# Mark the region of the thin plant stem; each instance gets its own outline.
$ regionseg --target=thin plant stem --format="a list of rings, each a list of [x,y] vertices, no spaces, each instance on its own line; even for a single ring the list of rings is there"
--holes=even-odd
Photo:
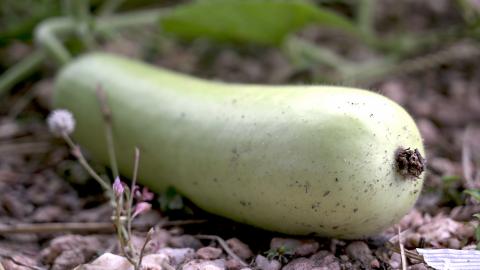
[[[127,204],[127,228],[129,237],[131,236],[132,220],[132,212],[133,200],[136,182],[137,181],[138,169],[139,165],[140,153],[139,149],[135,146],[135,152],[134,167],[132,181],[130,192],[129,200]]]
[[[5,94],[16,84],[29,76],[33,73],[39,68],[41,64],[46,58],[46,53],[42,50],[37,50],[32,53],[5,71],[0,77],[0,96]]]
[[[97,96],[105,126],[105,133],[108,153],[110,161],[110,165],[112,169],[115,178],[119,177],[119,172],[116,158],[115,147],[113,136],[112,118],[112,114],[107,102],[107,97],[105,92],[101,86],[98,86],[96,90]]]
[[[99,11],[99,16],[108,16],[114,13],[125,1],[126,0],[107,0],[100,6]]]
[[[374,11],[375,7],[375,0],[361,0],[356,4],[358,5],[357,10],[357,23],[360,30],[363,34],[368,36],[372,36],[373,32],[373,25],[375,13]]]
[[[148,232],[146,236],[145,240],[140,251],[139,256],[137,263],[136,265],[135,263],[135,270],[137,270],[141,269],[141,265],[143,258],[146,246],[150,240],[153,232],[153,228],[151,228]]]
[[[74,13],[76,24],[76,30],[77,34],[84,46],[90,50],[93,50],[96,46],[92,31],[92,20],[90,12],[90,7],[89,0],[74,0]]]
[[[72,59],[72,55],[70,53],[62,43],[60,38],[72,35],[75,28],[75,22],[70,18],[66,17],[64,18],[54,18],[46,20],[41,23],[36,27],[35,32],[35,39],[38,44],[47,52],[49,56],[53,58],[58,64],[63,65],[67,63]]]
[[[66,37],[71,36],[75,33],[76,25],[75,20],[69,17],[61,17],[48,19],[39,24],[35,30],[35,39],[40,46],[53,58],[61,65],[68,63],[73,57],[63,44],[61,40]],[[151,25],[157,22],[160,17],[168,12],[168,9],[163,8],[161,9],[156,9],[143,11],[131,12],[124,14],[112,16],[97,19],[92,23],[95,25],[94,34],[99,34],[120,28],[132,27],[146,25]]]
[[[68,134],[64,133],[62,135],[63,138],[67,143],[71,149],[73,154],[78,160],[79,162],[86,171],[106,190],[110,197],[113,192],[110,185],[106,182],[106,180],[99,176],[93,169],[86,160],[84,156],[81,151],[79,146],[75,144]]]
[[[124,227],[123,226],[123,222],[121,216],[121,211],[123,202],[122,198],[124,197],[122,196],[115,198],[116,208],[116,210],[114,218],[115,227],[116,227],[117,238],[119,242],[120,250],[121,252],[128,261],[133,265],[138,265],[135,261],[126,250],[126,245],[128,244],[130,248],[131,243],[130,239],[125,239],[125,238],[122,232],[123,232]]]
[[[128,258],[127,253],[126,255],[125,247],[121,231],[122,223],[120,216],[121,216],[121,201],[122,196],[120,196],[115,198],[115,210],[114,221],[116,229],[117,237],[117,238],[119,242],[120,250],[124,256]]]
[[[404,247],[402,243],[401,234],[401,230],[399,226],[397,227],[398,235],[399,246],[401,257],[402,270],[407,270],[407,264],[405,252]]]
[[[215,235],[197,235],[196,237],[200,239],[205,239],[214,240],[218,242],[229,256],[238,261],[243,267],[247,267],[249,265],[245,262],[239,257],[229,248],[227,243],[220,237]]]

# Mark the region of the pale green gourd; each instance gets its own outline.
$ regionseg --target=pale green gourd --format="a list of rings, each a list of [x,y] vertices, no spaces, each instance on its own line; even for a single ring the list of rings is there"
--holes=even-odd
[[[113,117],[113,130],[120,170],[127,176],[132,174],[134,146],[141,149],[140,182],[155,191],[160,191],[171,185],[200,207],[212,213],[266,229],[291,234],[305,235],[310,234],[343,238],[358,238],[377,233],[396,222],[411,209],[421,190],[423,178],[404,177],[397,172],[394,153],[400,148],[417,149],[424,156],[422,140],[414,121],[403,108],[385,97],[368,91],[342,87],[320,86],[272,86],[229,84],[198,79],[153,67],[143,63],[107,54],[89,54],[68,64],[58,76],[55,89],[55,107],[71,110],[78,123],[74,138],[94,156],[107,164],[108,158],[104,135],[104,128],[95,90],[100,85],[107,94]]]

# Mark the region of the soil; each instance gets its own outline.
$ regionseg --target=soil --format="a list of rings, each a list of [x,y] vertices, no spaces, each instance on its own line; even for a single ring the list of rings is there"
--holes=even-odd
[[[213,262],[229,269],[241,269],[217,241],[193,237],[197,235],[216,235],[227,241],[234,252],[253,267],[261,269],[373,269],[401,269],[401,256],[397,253],[399,228],[404,249],[428,248],[476,249],[475,226],[479,223],[471,216],[480,212],[480,204],[464,193],[465,189],[480,188],[480,63],[476,57],[462,57],[437,65],[408,72],[395,73],[366,83],[366,87],[389,97],[403,106],[414,118],[423,136],[426,147],[426,179],[423,191],[414,209],[395,226],[370,239],[353,241],[321,238],[298,238],[260,230],[204,213],[184,199],[180,209],[160,209],[157,194],[153,201],[153,209],[136,220],[134,232],[138,243],[142,243],[149,226],[158,227],[149,246],[151,254],[166,248],[190,248],[192,252],[177,256],[176,265]],[[61,222],[110,222],[112,210],[102,190],[79,165],[62,140],[52,136],[44,123],[49,111],[54,69],[47,65],[32,78],[20,84],[7,96],[0,99],[0,224],[9,225]],[[313,70],[297,70],[279,49],[269,48],[220,46],[204,41],[185,43],[169,39],[162,40],[161,45],[152,49],[136,43],[127,35],[120,40],[108,42],[102,46],[104,50],[140,58],[164,67],[202,77],[227,81],[271,84],[309,82],[314,81]],[[88,262],[106,252],[118,253],[115,235],[108,226],[92,230],[68,232],[67,228],[55,232],[33,233],[0,233],[0,261],[5,269],[66,269]],[[376,12],[376,29],[384,35],[399,29],[419,33],[428,33],[459,22],[463,19],[450,0],[404,1],[385,0],[380,2]],[[353,60],[377,57],[362,45],[334,37],[323,29],[309,28],[299,34],[312,41],[339,50]],[[15,63],[33,48],[30,44],[14,43],[2,49],[3,64]],[[473,42],[467,38],[424,49],[420,56],[446,48],[468,46]],[[408,257],[409,269],[427,269],[426,263]],[[106,174],[111,172],[99,164],[93,164],[96,170]],[[170,221],[187,221],[178,226]],[[288,252],[281,252],[282,247],[288,247]],[[342,5],[333,7],[341,10]]]

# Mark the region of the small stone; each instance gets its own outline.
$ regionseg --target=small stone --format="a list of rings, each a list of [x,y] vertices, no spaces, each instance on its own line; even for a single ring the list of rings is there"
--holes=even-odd
[[[125,257],[117,255],[110,253],[104,253],[97,258],[93,261],[89,263],[77,266],[74,270],[91,269],[99,269],[97,270],[105,269],[128,270],[130,270],[134,267],[130,263]],[[149,254],[143,258],[146,259]]]
[[[393,253],[388,263],[392,268],[393,269],[399,269],[401,265],[401,255],[397,253]]]
[[[93,254],[91,254],[88,258],[85,253],[80,253],[74,250],[67,250],[63,252],[55,259],[55,260],[51,268],[53,270],[62,270],[71,269],[81,264],[87,262],[92,256],[93,258]]]
[[[36,209],[32,216],[32,220],[35,222],[40,222],[38,223],[47,222],[54,222],[63,221],[62,216],[63,218],[65,213],[64,209],[55,205],[50,205],[46,206],[40,207]]]
[[[282,270],[311,270],[314,268],[315,264],[315,263],[313,260],[305,258],[298,258],[293,260],[285,266],[284,266]]]
[[[23,265],[20,265],[9,259],[0,257],[0,270],[29,270],[34,269],[29,267],[23,266],[24,265],[33,266],[37,265],[34,259],[26,256],[20,255],[13,255],[12,257],[14,258],[16,262],[22,263]]]
[[[157,254],[163,254],[169,257],[172,265],[177,266],[188,261],[193,259],[195,255],[195,251],[191,248],[163,248],[159,250],[158,249]]]
[[[375,268],[380,268],[380,263],[377,259],[373,259],[370,263],[371,268],[377,269]]]
[[[341,260],[347,262],[345,261],[349,261],[349,257],[346,255],[341,255],[339,256]]]
[[[98,237],[90,236],[68,235],[64,235],[56,238],[52,240],[47,248],[42,251],[40,256],[45,263],[50,264],[56,264],[61,265],[68,264],[66,268],[70,269],[89,260],[96,255],[98,251],[103,249],[104,245],[108,245],[108,242],[104,243]],[[67,260],[71,258],[76,264]],[[71,266],[71,268],[67,267]]]
[[[370,266],[372,261],[375,259],[372,254],[372,252],[366,243],[361,241],[355,241],[351,243],[346,247],[346,253],[350,258],[358,261],[362,263],[362,265],[366,266]]]
[[[162,265],[166,264],[170,265],[170,257],[165,254],[150,254],[143,257],[142,262],[141,269],[156,270],[162,270],[166,269]]]
[[[239,270],[243,269],[243,267],[241,263],[237,260],[237,259],[231,258],[227,260],[226,261],[226,268],[230,270]]]
[[[249,247],[244,243],[238,239],[236,238],[230,238],[232,239],[228,239],[226,242],[229,247],[236,255],[245,260],[253,256],[253,253]]]
[[[302,256],[307,256],[312,254],[316,252],[319,248],[319,243],[313,240],[302,240],[299,246],[294,250],[295,254],[295,255]]]
[[[260,270],[279,270],[281,267],[282,266],[280,262],[276,260],[272,260],[270,261],[265,257],[261,255],[257,255],[255,259],[255,263],[257,268]]]
[[[281,238],[275,237],[277,238],[272,238],[270,245],[270,249],[276,250],[282,248],[292,251],[295,255],[300,256],[306,256],[310,255],[314,253],[318,250],[319,246],[318,242],[311,240],[301,240],[286,238]]]
[[[457,238],[451,238],[447,240],[448,244],[448,247],[451,249],[460,249],[462,244],[461,243]]]
[[[210,247],[202,247],[196,251],[196,256],[201,259],[211,260],[214,259],[218,259],[222,253],[222,250],[218,248]]]
[[[184,265],[183,264],[182,270],[224,270],[226,267],[224,258],[211,261],[209,260],[194,260],[190,261]]]
[[[170,246],[177,248],[191,248],[195,250],[199,249],[199,248],[203,247],[202,243],[196,238],[194,236],[185,234],[186,235],[177,236],[169,238],[169,242]]]
[[[317,268],[324,269],[322,268],[334,270],[339,270],[341,269],[339,261],[335,256],[335,255],[326,250],[321,250],[310,257],[310,259],[314,261],[315,263],[315,267]]]
[[[154,231],[154,232],[151,236],[150,240],[147,244],[145,251],[148,253],[155,253],[159,251],[161,249],[167,247],[167,243],[168,243],[171,236],[168,231],[167,231],[163,229],[158,229]]]

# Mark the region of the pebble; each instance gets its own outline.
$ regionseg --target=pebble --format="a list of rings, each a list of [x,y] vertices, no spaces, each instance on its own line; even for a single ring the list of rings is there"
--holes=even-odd
[[[244,269],[244,266],[237,260],[233,258],[229,258],[231,259],[226,260],[226,268],[230,270],[239,270]]]
[[[226,264],[224,259],[218,259],[213,261],[209,260],[193,260],[185,264],[181,269],[184,270],[223,270],[226,268]]]
[[[265,257],[261,255],[257,255],[255,259],[255,263],[257,268],[260,270],[279,270],[281,267],[282,266],[280,262],[276,260],[270,260],[270,261]]]
[[[288,263],[286,266],[284,266],[282,270],[310,270],[314,268],[314,261],[307,258],[297,258]]]
[[[346,254],[352,259],[361,262],[363,266],[368,266],[372,267],[375,265],[379,264],[378,260],[373,257],[372,252],[366,243],[361,241],[355,241],[351,243],[346,247]]]
[[[253,253],[249,247],[244,243],[238,239],[236,238],[230,238],[232,239],[228,239],[226,242],[230,249],[238,256],[242,259],[245,260],[253,256]]]
[[[325,268],[326,269],[339,270],[341,269],[339,261],[335,256],[335,255],[326,250],[321,250],[310,257],[310,259],[314,261],[316,269],[318,270],[317,268],[321,269]]]
[[[401,255],[397,253],[393,253],[388,263],[392,268],[393,269],[399,269],[401,266]]]
[[[310,255],[314,253],[318,250],[319,246],[318,242],[311,240],[302,240],[286,238],[277,238],[277,237],[272,239],[270,244],[270,248],[274,250],[281,248],[285,248],[292,251],[295,255],[300,256],[306,256]]]
[[[172,265],[177,266],[194,258],[195,256],[195,251],[191,248],[163,248],[159,250],[158,249],[157,254],[163,254],[168,256]]]
[[[198,239],[191,235],[186,234],[184,235],[171,237],[169,240],[169,245],[176,248],[191,248],[195,250],[199,249],[199,248],[203,247],[202,243]]]
[[[212,247],[202,247],[196,251],[196,256],[201,259],[211,260],[214,259],[218,259],[222,253],[222,250],[218,248]]]

